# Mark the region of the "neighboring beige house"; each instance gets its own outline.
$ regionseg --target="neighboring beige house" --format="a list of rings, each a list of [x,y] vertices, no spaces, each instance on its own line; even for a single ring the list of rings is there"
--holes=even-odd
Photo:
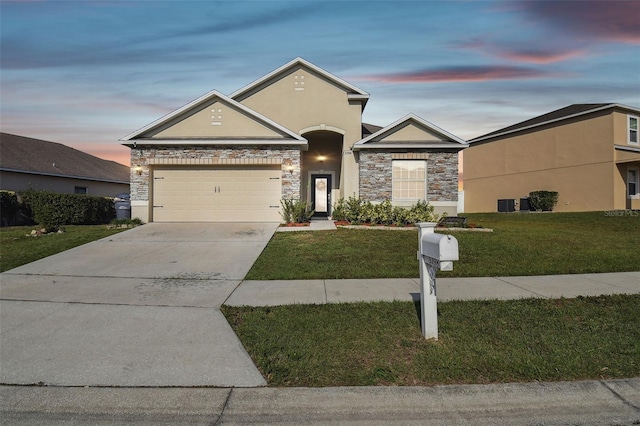
[[[618,104],[575,104],[470,140],[470,147],[464,151],[464,182],[465,212],[496,212],[498,200],[513,199],[518,202],[532,191],[540,190],[557,191],[560,197],[555,211],[590,211],[624,209],[640,209],[640,147],[638,129],[640,109]]]
[[[99,158],[59,143],[52,142],[0,132],[0,189],[18,192],[31,188],[37,190],[44,190],[62,193],[73,193],[107,197],[112,197],[120,193],[129,192],[129,182],[130,168],[121,164]]]
[[[131,188],[132,216],[149,222],[182,221],[280,221],[280,202],[282,198],[308,201],[318,216],[329,216],[336,200],[354,195],[375,202],[390,200],[397,205],[409,205],[425,199],[439,211],[456,215],[458,188],[458,152],[468,146],[466,142],[414,115],[409,115],[384,128],[362,123],[362,115],[370,94],[302,59],[297,58],[228,96],[214,90],[122,139],[122,143],[131,148]]]

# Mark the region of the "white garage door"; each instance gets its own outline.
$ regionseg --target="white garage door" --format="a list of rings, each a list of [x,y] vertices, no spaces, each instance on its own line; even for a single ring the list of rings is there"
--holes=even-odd
[[[281,166],[259,167],[236,167],[231,166],[214,168],[156,168],[153,173],[153,222],[240,222],[245,221],[268,222],[279,222],[281,218],[279,212],[281,193]]]

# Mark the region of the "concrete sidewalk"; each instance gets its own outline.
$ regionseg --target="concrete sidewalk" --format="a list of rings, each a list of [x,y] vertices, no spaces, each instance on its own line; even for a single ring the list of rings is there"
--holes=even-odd
[[[496,299],[503,300],[535,297],[552,298],[586,296],[594,296],[606,294],[640,294],[640,272],[542,276],[467,278],[437,278],[437,295],[439,301],[458,300],[477,300]],[[290,304],[313,304],[403,300],[404,301],[419,300],[420,290],[419,279],[403,278],[405,279],[360,279],[243,281],[231,294],[224,304],[232,306],[270,306]]]

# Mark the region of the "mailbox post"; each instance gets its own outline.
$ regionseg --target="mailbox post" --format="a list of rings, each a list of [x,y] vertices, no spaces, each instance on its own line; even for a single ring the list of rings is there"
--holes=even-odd
[[[453,262],[459,259],[457,239],[453,236],[433,233],[436,223],[430,222],[422,222],[416,224],[419,230],[419,239],[418,258],[420,266],[420,283],[421,325],[423,336],[427,339],[433,338],[437,340],[438,336],[436,282],[436,270],[453,270]]]

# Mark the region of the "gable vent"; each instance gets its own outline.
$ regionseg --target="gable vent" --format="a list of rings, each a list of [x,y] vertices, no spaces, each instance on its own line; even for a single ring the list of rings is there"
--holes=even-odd
[[[295,75],[294,78],[294,90],[297,91],[304,91],[304,87],[303,87],[305,83],[304,80],[305,75]]]
[[[212,108],[211,111],[211,125],[214,126],[218,126],[222,125],[222,109],[220,108]]]

